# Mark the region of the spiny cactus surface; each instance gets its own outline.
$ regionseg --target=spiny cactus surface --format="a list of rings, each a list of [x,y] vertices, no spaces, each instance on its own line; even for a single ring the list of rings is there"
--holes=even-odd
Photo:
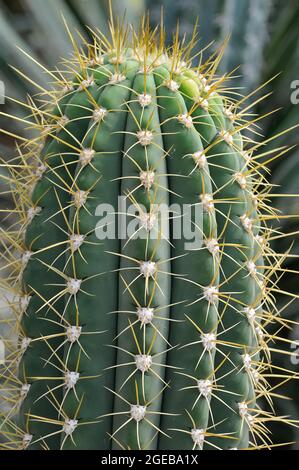
[[[266,152],[264,144],[253,141],[259,119],[251,117],[245,99],[225,87],[225,77],[216,75],[223,50],[206,62],[193,66],[192,50],[197,34],[187,46],[176,38],[171,49],[164,47],[164,32],[151,32],[144,20],[139,33],[133,32],[131,40],[125,27],[111,24],[112,41],[94,33],[94,43],[83,52],[74,45],[74,58],[63,63],[61,72],[47,72],[56,89],[30,100],[28,107],[39,137],[19,144],[17,157],[9,164],[11,191],[19,218],[3,236],[4,258],[11,273],[7,282],[14,293],[9,305],[17,318],[19,329],[18,351],[10,353],[2,374],[5,384],[2,391],[11,407],[1,426],[4,449],[143,449],[230,449],[271,448],[271,437],[267,432],[267,421],[290,421],[276,416],[271,402],[279,383],[272,387],[271,377],[283,382],[291,378],[287,370],[279,370],[271,362],[272,341],[279,336],[267,334],[267,326],[278,320],[277,332],[283,322],[275,306],[275,294],[283,256],[274,254],[270,248],[272,209],[266,206],[272,191],[265,178],[264,165],[286,150]],[[176,231],[189,228],[188,235]],[[189,231],[197,242],[192,244]]]

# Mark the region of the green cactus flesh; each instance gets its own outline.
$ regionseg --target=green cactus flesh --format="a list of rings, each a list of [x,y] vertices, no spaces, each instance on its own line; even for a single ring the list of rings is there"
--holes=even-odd
[[[275,418],[261,398],[271,399],[271,387],[266,378],[271,356],[266,326],[275,320],[276,312],[271,291],[276,283],[268,279],[275,270],[268,241],[271,231],[267,226],[266,181],[259,161],[261,145],[242,135],[243,129],[252,129],[254,125],[239,108],[240,103],[226,93],[223,77],[216,77],[217,57],[195,67],[191,65],[191,47],[179,47],[178,41],[169,51],[147,30],[128,47],[121,29],[114,33],[114,47],[96,37],[97,46],[89,46],[89,54],[79,53],[69,67],[72,79],[63,92],[51,92],[52,104],[35,111],[40,137],[21,146],[22,160],[17,173],[14,165],[9,165],[20,223],[14,231],[14,249],[22,251],[15,264],[16,276],[12,282],[15,295],[14,309],[18,313],[20,329],[19,351],[13,356],[7,379],[15,390],[16,405],[5,421],[11,431],[4,447],[35,450],[46,449],[234,449],[261,448],[271,446],[265,423]],[[202,244],[195,249],[186,247],[186,239],[173,236],[174,221],[185,218],[202,238]],[[115,228],[111,220],[115,214],[123,221],[119,195],[134,208],[128,223],[136,227],[131,235],[121,238],[122,222]],[[103,228],[117,232],[109,238],[97,236]],[[101,218],[100,209],[104,204],[115,209]],[[202,208],[202,217],[198,223],[193,209]]]

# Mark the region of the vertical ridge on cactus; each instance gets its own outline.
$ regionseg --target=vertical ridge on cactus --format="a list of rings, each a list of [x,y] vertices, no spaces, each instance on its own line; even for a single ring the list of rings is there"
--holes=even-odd
[[[8,365],[1,370],[2,377],[10,386],[6,401],[13,404],[0,428],[5,441],[0,446],[6,449],[127,449],[227,449],[272,448],[271,436],[267,432],[267,422],[275,420],[296,425],[292,419],[275,415],[271,400],[279,385],[271,385],[271,376],[284,383],[294,374],[276,369],[271,359],[283,320],[274,302],[285,254],[275,254],[271,248],[271,219],[278,216],[267,204],[272,194],[265,176],[267,161],[284,154],[288,149],[264,150],[265,143],[255,143],[254,138],[260,117],[247,119],[249,108],[225,87],[226,76],[217,76],[217,70],[223,50],[203,64],[193,65],[192,49],[196,41],[196,30],[190,44],[180,43],[177,34],[171,49],[164,45],[164,30],[151,32],[146,18],[141,21],[140,31],[129,35],[127,26],[110,21],[111,41],[94,32],[94,42],[83,53],[74,43],[74,59],[64,61],[63,72],[48,72],[58,89],[48,92],[48,104],[42,90],[42,105],[30,98],[29,108],[34,116],[39,137],[29,141],[21,139],[17,158],[5,164],[10,173],[11,192],[19,219],[3,236],[4,258],[11,274],[4,287],[12,291],[14,300],[10,305],[16,316],[19,329],[19,349],[9,355]],[[197,241],[194,247],[184,233],[177,236],[178,221],[184,227],[188,226]],[[278,333],[270,335],[266,327],[276,321]]]

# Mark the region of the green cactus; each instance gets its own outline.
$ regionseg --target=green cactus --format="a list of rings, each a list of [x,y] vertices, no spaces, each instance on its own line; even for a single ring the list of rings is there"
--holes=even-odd
[[[62,72],[47,72],[58,87],[39,106],[32,100],[30,106],[40,136],[18,147],[18,157],[7,165],[11,176],[11,189],[19,219],[3,236],[4,257],[11,272],[7,282],[14,296],[10,304],[18,319],[20,336],[18,353],[10,355],[1,376],[11,385],[1,391],[15,405],[2,420],[3,448],[15,449],[227,449],[271,448],[271,440],[266,427],[268,421],[293,421],[275,416],[271,406],[272,391],[269,372],[283,382],[291,377],[287,370],[277,372],[271,361],[272,342],[280,333],[267,334],[267,326],[274,323],[279,314],[275,307],[276,277],[281,261],[270,249],[272,211],[266,204],[271,193],[261,168],[265,159],[272,159],[262,145],[241,136],[244,129],[254,131],[258,119],[246,121],[248,109],[242,110],[243,99],[237,101],[225,93],[225,77],[217,77],[216,70],[222,53],[203,64],[191,66],[193,40],[189,46],[176,39],[171,50],[164,46],[164,31],[152,33],[145,18],[130,40],[125,26],[111,24],[112,41],[94,34],[94,42],[83,53],[74,43],[75,58],[64,63],[69,78],[62,78]],[[179,225],[192,228],[193,234],[201,243],[194,246],[175,231]],[[269,408],[261,408],[262,397],[269,401]],[[125,205],[119,207],[119,195]]]

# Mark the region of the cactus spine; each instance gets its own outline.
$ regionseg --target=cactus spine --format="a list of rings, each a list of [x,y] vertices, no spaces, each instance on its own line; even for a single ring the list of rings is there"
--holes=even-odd
[[[245,120],[249,109],[241,110],[244,99],[236,100],[225,93],[225,77],[217,77],[216,70],[223,51],[205,64],[192,67],[191,60],[195,35],[189,45],[179,43],[178,34],[170,51],[164,45],[164,31],[157,37],[143,20],[139,33],[134,33],[130,43],[126,28],[111,23],[112,43],[94,33],[94,43],[83,53],[75,45],[75,59],[64,63],[73,79],[61,79],[61,74],[49,73],[64,90],[51,93],[49,103],[38,106],[31,100],[31,107],[40,136],[19,146],[19,158],[7,165],[11,175],[12,194],[21,220],[3,236],[12,246],[3,254],[12,270],[9,282],[15,298],[11,306],[18,316],[20,336],[18,353],[12,355],[3,375],[13,390],[14,407],[5,418],[4,447],[24,449],[239,449],[271,447],[271,440],[266,430],[266,422],[276,419],[271,409],[261,407],[267,399],[271,403],[271,385],[268,381],[272,338],[266,328],[278,315],[273,299],[277,281],[269,279],[280,267],[280,257],[276,258],[269,247],[271,211],[265,204],[270,194],[260,161],[268,158],[263,146],[241,136],[244,129],[254,132],[258,119]],[[98,233],[115,229],[111,221],[114,212],[124,216],[117,202],[121,194],[134,211],[127,213],[134,231],[121,238],[122,222],[113,236],[101,238]],[[175,237],[173,228],[175,219],[187,221],[203,241],[199,248],[187,248],[183,237]],[[193,210],[199,207],[203,213],[199,223]],[[288,371],[276,375],[283,381],[289,379]],[[100,210],[106,204],[106,219]]]

